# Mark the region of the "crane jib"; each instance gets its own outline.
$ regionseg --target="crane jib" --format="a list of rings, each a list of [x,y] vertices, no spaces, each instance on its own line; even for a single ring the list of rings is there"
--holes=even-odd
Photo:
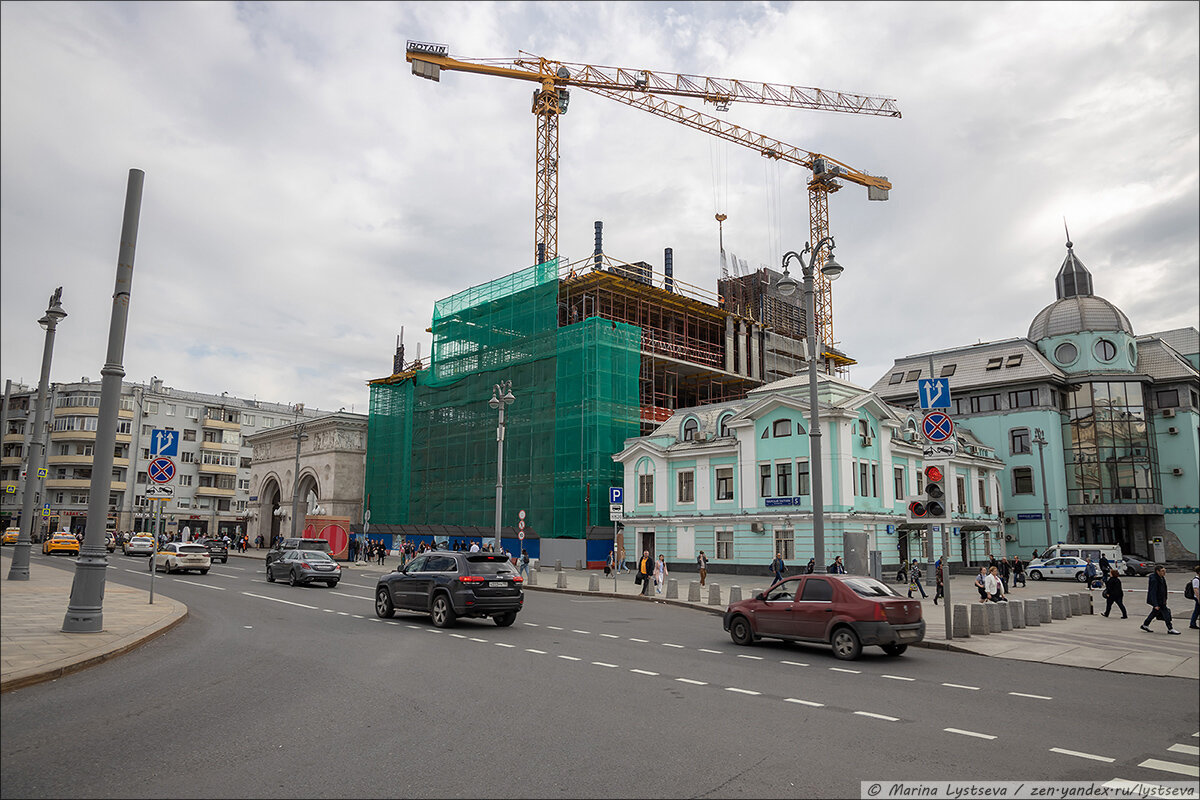
[[[448,56],[448,45],[415,41],[409,40],[406,44],[406,52],[411,53],[418,53],[441,56]]]

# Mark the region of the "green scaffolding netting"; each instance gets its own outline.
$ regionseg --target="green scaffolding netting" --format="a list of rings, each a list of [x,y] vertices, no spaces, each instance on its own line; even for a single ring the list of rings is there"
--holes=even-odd
[[[558,327],[558,261],[550,261],[461,292],[435,304],[432,327],[434,342],[429,367],[399,381],[371,385],[366,484],[372,524],[443,524],[489,526],[495,522],[498,413],[487,405],[495,383],[510,379],[516,400],[506,410],[502,525],[516,525],[518,511],[526,510],[526,525],[543,537],[584,538],[587,525],[608,525],[607,487],[622,484],[620,470],[610,457],[622,449],[625,439],[639,435],[640,327],[592,317],[567,327]]]

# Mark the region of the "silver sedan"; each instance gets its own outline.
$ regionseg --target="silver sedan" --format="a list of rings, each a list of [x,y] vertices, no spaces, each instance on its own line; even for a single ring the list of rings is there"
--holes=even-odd
[[[341,568],[328,553],[314,550],[290,550],[284,552],[281,557],[266,566],[267,582],[286,579],[293,586],[307,584],[314,582],[324,582],[331,588],[336,586],[341,576]]]

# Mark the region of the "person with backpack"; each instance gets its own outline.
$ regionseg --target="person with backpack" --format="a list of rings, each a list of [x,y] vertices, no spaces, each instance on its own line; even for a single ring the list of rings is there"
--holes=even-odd
[[[1194,609],[1190,620],[1189,629],[1200,629],[1200,625],[1198,625],[1198,618],[1200,618],[1200,564],[1194,568],[1195,575],[1189,582],[1185,588],[1184,596],[1194,601]]]

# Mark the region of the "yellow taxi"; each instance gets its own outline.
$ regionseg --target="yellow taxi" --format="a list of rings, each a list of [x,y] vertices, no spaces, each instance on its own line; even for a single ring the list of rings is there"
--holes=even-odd
[[[8,528],[4,531],[2,539],[0,542],[4,545],[14,544],[17,542],[19,535],[19,528],[14,527]]]
[[[73,534],[65,531],[55,533],[44,541],[42,545],[42,554],[65,553],[79,555],[80,547],[79,542]]]

